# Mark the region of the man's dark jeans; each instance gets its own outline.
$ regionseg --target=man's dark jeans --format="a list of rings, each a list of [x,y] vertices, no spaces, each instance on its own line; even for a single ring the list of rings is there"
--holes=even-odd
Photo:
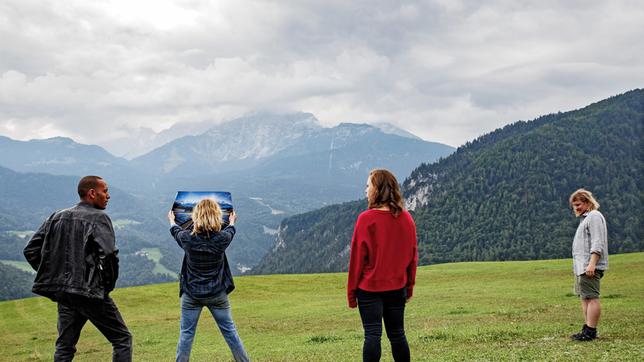
[[[404,312],[406,300],[406,290],[404,289],[382,292],[370,292],[357,289],[357,295],[358,305],[363,327],[365,331],[365,339],[363,347],[363,361],[379,361],[381,356],[382,321],[384,320],[386,332],[391,345],[392,353],[393,357],[396,362],[410,360],[410,353],[404,330]]]
[[[117,307],[114,302],[109,296],[102,300],[64,293],[57,293],[56,297],[58,304],[58,332],[59,336],[56,342],[56,350],[54,356],[54,361],[71,361],[76,351],[76,344],[79,339],[82,328],[88,320],[110,341],[113,347],[112,361],[132,361],[132,337],[125,324]]]

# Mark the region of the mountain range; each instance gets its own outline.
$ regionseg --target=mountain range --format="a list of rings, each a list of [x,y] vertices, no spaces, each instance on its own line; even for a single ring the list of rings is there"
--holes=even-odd
[[[128,174],[131,170],[127,160],[114,156],[99,146],[80,144],[69,138],[62,137],[25,141],[17,141],[0,135],[0,165],[18,172],[31,172],[46,173],[58,175],[79,175],[93,172],[101,174]]]
[[[482,260],[519,260],[569,257],[572,237],[578,221],[571,212],[567,198],[574,190],[583,187],[593,191],[600,203],[608,224],[610,253],[644,251],[644,221],[640,210],[644,200],[644,91],[638,89],[591,105],[580,110],[543,116],[528,122],[517,122],[468,142],[451,155],[434,163],[425,163],[416,168],[402,184],[407,207],[415,218],[419,245],[419,260],[421,264]],[[280,224],[273,248],[252,271],[257,274],[341,271],[347,268],[351,235],[357,215],[366,209],[366,200],[361,200],[327,207],[285,219]]]
[[[350,237],[357,214],[365,210],[364,187],[369,169],[377,167],[390,168],[402,182],[406,205],[416,220],[421,264],[474,260],[509,260],[569,257],[571,237],[578,222],[567,205],[568,194],[581,186],[590,189],[598,197],[609,228],[609,252],[644,251],[644,227],[639,209],[644,200],[644,90],[637,89],[570,112],[550,114],[528,122],[520,121],[482,136],[454,150],[449,146],[423,141],[405,131],[383,125],[344,123],[334,127],[322,127],[311,113],[256,114],[214,126],[199,134],[177,137],[146,154],[129,160],[114,156],[98,146],[79,144],[67,138],[21,141],[0,137],[0,260],[22,261],[21,251],[30,233],[54,210],[76,203],[75,185],[80,175],[97,174],[106,176],[113,196],[108,211],[114,222],[121,253],[122,276],[120,286],[172,280],[181,263],[181,251],[170,238],[165,217],[177,190],[223,190],[233,192],[233,203],[240,216],[236,238],[227,254],[237,273],[297,273],[347,270]],[[26,277],[2,264],[2,275],[15,275],[16,282]],[[11,288],[16,294],[25,289],[15,283]]]
[[[453,147],[421,140],[405,131],[387,126],[387,133],[374,126],[346,123],[330,128],[322,127],[312,114],[256,114],[212,127],[201,134],[179,137],[145,155],[130,160],[112,155],[98,146],[79,144],[68,138],[22,141],[0,137],[0,176],[2,204],[0,208],[0,260],[22,260],[21,250],[29,236],[52,211],[73,205],[78,200],[74,190],[79,176],[94,174],[102,175],[109,184],[112,196],[108,212],[114,221],[124,268],[123,286],[165,280],[175,277],[181,262],[181,251],[169,237],[165,216],[178,190],[223,190],[232,192],[234,205],[240,217],[235,241],[229,250],[229,259],[239,274],[253,267],[271,247],[280,222],[282,218],[330,204],[358,198],[363,194],[365,178],[371,167],[387,167],[401,174],[408,174],[422,162],[432,162],[453,152]]]

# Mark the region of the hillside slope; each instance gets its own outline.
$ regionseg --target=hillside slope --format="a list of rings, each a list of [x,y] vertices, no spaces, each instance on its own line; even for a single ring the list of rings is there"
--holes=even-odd
[[[609,250],[614,253],[644,250],[644,221],[641,213],[635,212],[644,201],[644,90],[636,90],[594,104],[580,110],[541,117],[531,122],[520,122],[485,136],[461,148],[451,157],[435,164],[420,166],[403,184],[408,204],[414,211],[423,248],[422,263],[473,260],[500,260],[563,257],[569,255],[571,238],[579,220],[572,216],[568,206],[568,196],[579,187],[590,189],[599,200],[609,228]]]
[[[273,247],[253,270],[251,274],[296,273],[314,273],[347,270],[349,248],[354,224],[360,212],[366,208],[366,201],[362,200],[333,205],[317,210],[287,218],[281,224],[278,230],[276,243]]]
[[[580,187],[588,188],[597,196],[609,227],[609,248],[612,253],[644,250],[644,224],[640,210],[644,200],[644,90],[635,90],[574,111],[549,115],[529,122],[518,122],[483,136],[459,148],[457,152],[435,163],[420,165],[403,184],[405,197],[417,223],[420,264],[475,260],[516,260],[564,257],[569,256],[571,239],[578,221],[569,210],[567,199],[571,192]],[[347,270],[348,248],[355,216],[367,207],[365,201],[345,205],[333,206],[283,220],[276,245],[255,269],[255,273],[291,273]]]
[[[600,323],[598,341],[586,344],[572,343],[567,337],[582,324],[578,298],[571,294],[571,263],[569,259],[544,261],[453,263],[419,268],[414,296],[407,305],[405,323],[413,361],[494,360],[517,360],[578,361],[582,360],[639,361],[644,360],[644,313],[644,253],[611,255],[611,268],[602,281],[602,305],[605,312]],[[358,310],[347,308],[345,291],[346,273],[328,274],[246,276],[235,278],[237,288],[230,296],[236,326],[253,361],[327,361],[338,362],[359,360],[362,346],[362,330]],[[134,361],[166,361],[174,356],[179,330],[180,309],[176,283],[118,289],[112,294],[134,337]],[[0,303],[0,347],[3,361],[51,361],[56,333],[56,305],[43,298],[30,298]],[[192,361],[230,361],[230,352],[209,314],[203,311],[192,354]],[[78,345],[77,361],[108,361],[111,354],[110,344],[88,322]],[[389,343],[383,341],[383,360],[390,360]]]
[[[26,272],[0,262],[0,280],[3,280],[0,284],[0,300],[30,297],[35,295],[31,291],[31,283],[33,280],[34,276]]]

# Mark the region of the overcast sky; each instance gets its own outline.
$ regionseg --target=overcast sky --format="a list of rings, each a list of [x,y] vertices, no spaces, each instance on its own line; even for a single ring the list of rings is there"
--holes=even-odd
[[[480,1],[437,0],[433,1],[290,1],[124,0],[102,1],[74,0],[3,0],[0,5],[0,135],[22,140],[58,136],[68,136],[79,142],[110,146],[112,141],[132,136],[140,126],[158,132],[177,123],[209,120],[216,123],[260,110],[279,112],[311,111],[326,126],[344,122],[390,122],[424,138],[456,146],[506,124],[549,113],[574,109],[628,90],[644,87],[644,2],[605,0],[538,1],[502,0]]]

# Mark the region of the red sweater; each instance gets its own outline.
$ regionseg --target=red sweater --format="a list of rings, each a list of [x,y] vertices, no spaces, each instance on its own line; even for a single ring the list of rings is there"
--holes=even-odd
[[[357,220],[352,238],[349,267],[347,292],[349,307],[357,307],[356,294],[357,289],[374,292],[395,290],[407,287],[407,298],[412,297],[418,257],[417,250],[416,228],[414,222],[409,212],[403,211],[396,219],[390,211],[370,209],[360,214]]]

